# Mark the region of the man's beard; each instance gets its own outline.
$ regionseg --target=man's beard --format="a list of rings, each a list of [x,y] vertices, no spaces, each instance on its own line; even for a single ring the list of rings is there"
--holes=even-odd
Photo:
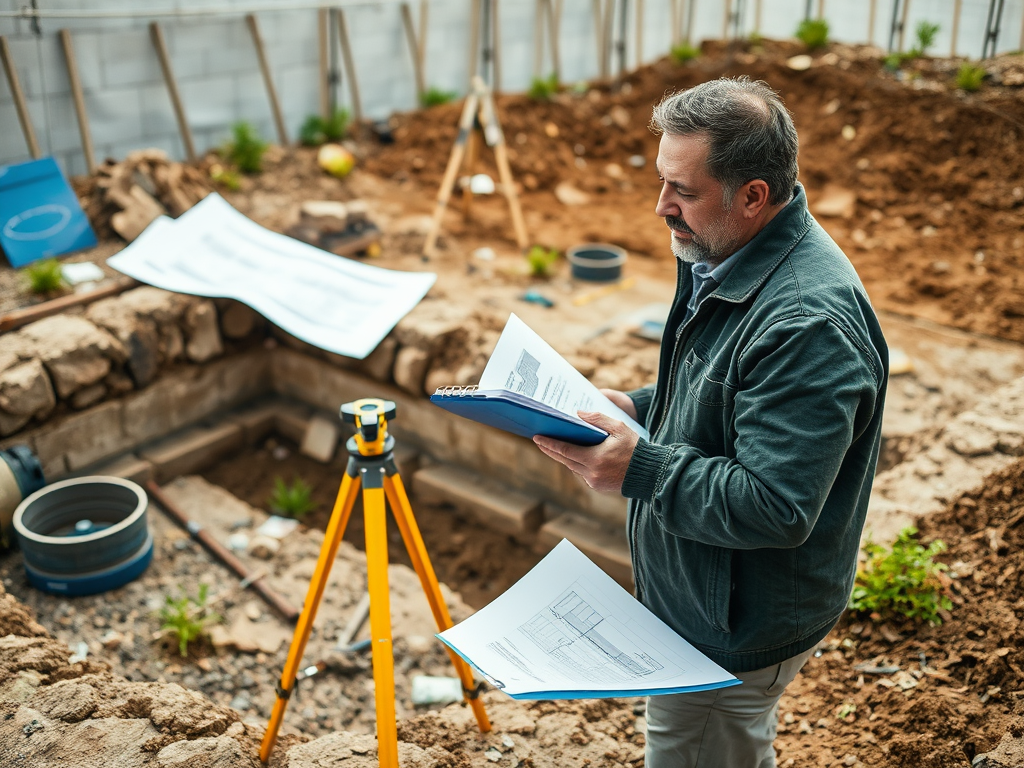
[[[686,263],[706,263],[716,266],[721,263],[736,250],[735,245],[738,239],[735,230],[735,226],[730,222],[713,226],[711,231],[700,237],[680,217],[666,216],[665,220],[670,229],[688,233],[692,237],[688,243],[681,242],[673,235],[670,243],[673,254],[680,260]]]

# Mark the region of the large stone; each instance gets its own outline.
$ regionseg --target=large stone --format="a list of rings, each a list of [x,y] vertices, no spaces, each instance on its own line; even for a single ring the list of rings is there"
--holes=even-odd
[[[226,735],[216,737],[177,741],[161,749],[156,756],[156,764],[162,768],[257,768],[259,762],[246,752],[236,739]]]
[[[422,396],[425,377],[430,360],[429,352],[417,347],[404,347],[397,353],[393,372],[395,383],[401,388],[410,394],[417,396]]]
[[[110,372],[112,363],[123,363],[128,357],[122,344],[109,333],[80,316],[57,315],[34,323],[22,329],[21,333],[33,343],[37,355],[49,372],[58,396],[64,400],[78,390],[100,381]]]
[[[194,304],[185,312],[184,323],[186,334],[186,353],[188,358],[195,362],[204,362],[222,354],[223,348],[218,325],[217,311],[212,301],[208,299],[201,299]]]
[[[0,409],[11,415],[44,418],[56,404],[56,397],[45,369],[39,360],[31,360],[0,372]]]
[[[435,300],[422,302],[400,321],[395,327],[394,334],[401,347],[413,347],[426,351],[430,358],[452,345],[464,343],[468,337],[471,314],[470,310],[453,302],[440,302]]]
[[[260,317],[255,311],[243,303],[232,301],[226,307],[220,316],[221,330],[225,337],[232,339],[241,339],[249,335],[257,325]]]

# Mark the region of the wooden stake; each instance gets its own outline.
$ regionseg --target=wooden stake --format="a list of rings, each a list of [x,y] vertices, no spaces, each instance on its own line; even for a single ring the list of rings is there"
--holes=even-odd
[[[427,40],[428,18],[428,4],[427,0],[421,0],[420,5],[418,40],[419,64],[425,80],[425,63]]]
[[[763,4],[762,0],[755,0],[755,33],[760,34],[762,28],[763,18]]]
[[[824,19],[825,0],[819,0],[818,5],[818,13],[817,18],[820,20]]]
[[[954,6],[951,33],[951,47],[950,56],[955,58],[957,48],[959,25],[961,13],[962,0],[954,0]],[[1022,41],[1024,41],[1024,31],[1022,31]]]
[[[680,2],[683,0],[670,0],[670,47],[674,47],[678,44],[681,34],[681,13]]]
[[[549,29],[552,61],[553,71],[555,74],[557,82],[561,82],[560,73],[560,51],[559,46],[560,28],[563,6],[563,0],[555,0],[552,7],[552,0],[546,0],[547,6],[549,13]]]
[[[693,22],[697,0],[687,0],[686,41],[687,45],[692,45],[693,41],[692,37],[693,33]]]
[[[42,155],[31,121],[26,102],[14,64],[9,45],[5,36],[0,36],[0,56],[3,60],[6,73],[11,92],[14,99],[20,123],[32,159],[39,159]]]
[[[876,12],[877,0],[870,0],[868,28],[868,44],[873,44],[874,40],[874,36],[876,19]]]
[[[643,30],[644,0],[635,0],[635,4],[636,48],[636,68],[639,69],[643,63],[643,45],[644,39]]]
[[[486,137],[494,152],[502,187],[510,208],[516,239],[520,249],[525,250],[528,245],[528,237],[508,159],[506,146],[503,133],[497,118],[492,96],[481,83],[477,86],[482,92],[479,118]]]
[[[432,223],[425,242],[423,254],[429,257],[436,255],[436,244],[439,234],[444,212],[446,208],[465,154],[468,137],[473,130],[473,123],[478,104],[478,96],[472,90],[466,97],[459,123],[459,128],[440,187]]]
[[[330,9],[322,6],[318,11],[319,76],[320,109],[322,118],[326,121],[331,119],[330,69],[329,32],[329,19]]]
[[[182,101],[176,83],[162,30],[158,22],[150,22],[150,31],[152,40],[157,53],[174,110],[185,149],[187,159],[194,162],[197,158],[191,131],[187,121]]]
[[[492,42],[492,93],[499,93],[501,90],[501,44],[500,46],[501,34],[499,4],[499,0],[491,0]]]
[[[472,79],[479,73],[480,45],[481,7],[482,0],[471,0],[470,17],[470,28],[469,65],[468,69],[470,84],[472,83]]]
[[[414,27],[411,11],[408,3],[401,3],[400,10],[412,60],[418,102],[422,104],[426,89],[424,76],[421,64],[422,59],[420,53],[419,45]]]
[[[544,24],[543,11],[545,4],[544,0],[535,0],[534,46],[535,50],[534,55],[534,78],[542,78]]]
[[[344,9],[340,7],[336,9],[337,15],[339,39],[348,80],[352,106],[352,112],[355,125],[358,126],[362,124],[363,116],[360,94],[352,50],[348,33]]]
[[[479,132],[475,127],[470,132],[467,141],[467,147],[465,159],[463,166],[466,170],[465,177],[468,183],[463,187],[462,194],[463,217],[467,222],[471,217],[471,209],[473,194],[471,187],[472,178],[475,173],[479,151],[479,147],[480,139]]]
[[[605,68],[606,76],[611,77],[611,73],[613,68],[614,17],[615,5],[616,0],[605,0],[604,10],[602,19],[604,23],[603,42],[603,48],[606,61]]]
[[[84,97],[74,52],[71,34],[68,29],[61,29],[59,34],[66,61],[76,114],[78,122],[83,151],[88,171],[91,175],[95,171],[96,165],[94,152]]]
[[[594,20],[595,39],[598,61],[599,78],[603,80],[607,78],[607,62],[604,47],[604,29],[602,9],[602,0],[592,0],[592,4]]]
[[[723,27],[722,40],[728,40],[728,26],[731,13],[731,0],[725,0],[724,5],[724,12]]]
[[[899,36],[898,51],[902,53],[904,49],[904,41],[907,21],[909,12],[910,0],[904,0],[903,10],[900,25]]]
[[[247,14],[246,19],[253,41],[261,71],[267,92],[280,144],[287,147],[289,141],[285,123],[265,51],[256,16],[252,14]]]

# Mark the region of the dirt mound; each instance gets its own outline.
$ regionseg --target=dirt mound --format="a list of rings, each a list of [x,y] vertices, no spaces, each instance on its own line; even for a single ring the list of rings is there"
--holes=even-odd
[[[723,75],[763,79],[781,92],[801,134],[801,177],[813,206],[839,189],[856,195],[848,217],[818,217],[854,262],[874,301],[883,308],[1009,339],[1024,340],[1023,282],[1024,236],[1019,229],[1024,201],[1024,156],[1019,145],[1024,131],[1024,100],[1018,87],[988,85],[973,95],[954,89],[955,61],[921,59],[900,75],[883,67],[879,49],[838,45],[819,55],[805,72],[789,68],[787,58],[802,51],[794,44],[768,41],[749,51],[706,42],[701,58],[680,67],[665,58],[630,75],[616,92],[605,86],[560,93],[550,101],[537,101],[520,94],[497,98],[514,176],[524,189],[523,209],[537,211],[530,224],[534,239],[560,248],[590,239],[619,244],[636,253],[670,258],[663,226],[652,214],[657,193],[656,170],[657,138],[646,129],[651,107],[663,94]],[[455,138],[461,105],[451,104],[394,117],[395,144],[380,146],[364,164],[372,172],[437,188]],[[452,229],[452,234],[508,235],[508,221],[500,217]],[[553,191],[564,183],[588,195],[590,202],[573,209],[558,202]],[[993,71],[1017,72],[1020,55],[989,62]],[[484,150],[477,170],[494,173],[490,152]]]

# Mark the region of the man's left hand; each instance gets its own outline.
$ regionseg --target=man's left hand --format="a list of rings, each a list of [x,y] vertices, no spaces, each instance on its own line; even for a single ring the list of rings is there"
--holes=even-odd
[[[601,413],[580,411],[577,415],[583,420],[607,432],[609,437],[595,446],[581,446],[537,435],[533,439],[542,452],[559,462],[584,479],[590,487],[596,490],[620,492],[624,478],[639,436],[623,423]]]

